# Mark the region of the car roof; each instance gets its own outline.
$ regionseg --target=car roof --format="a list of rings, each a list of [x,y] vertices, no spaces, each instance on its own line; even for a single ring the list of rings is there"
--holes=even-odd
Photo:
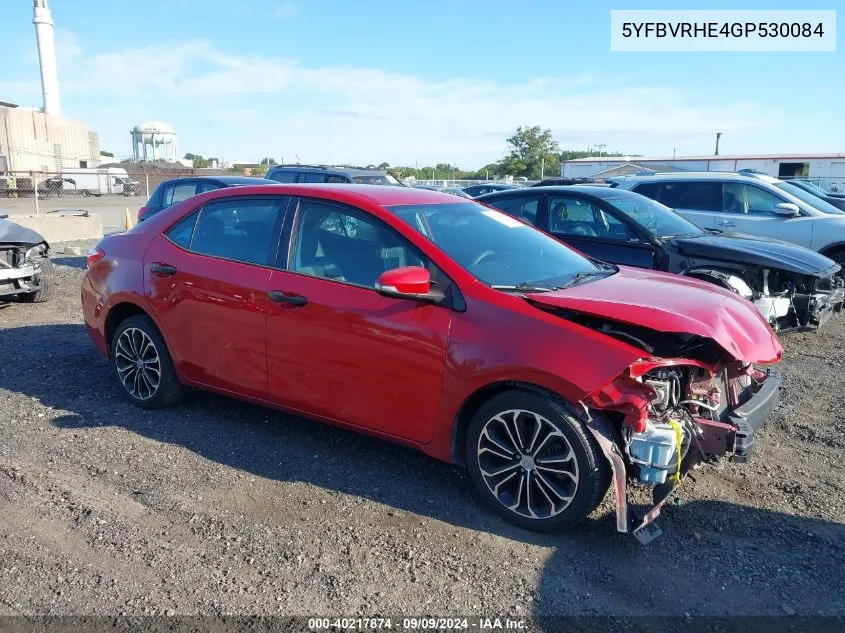
[[[200,180],[201,181],[219,182],[228,186],[237,185],[248,185],[253,184],[257,185],[268,184],[279,184],[275,181],[263,178],[247,176],[230,176],[196,175],[194,176],[185,176],[169,178],[163,181],[162,184],[169,183]]]
[[[370,169],[354,167],[348,167],[324,165],[278,165],[270,168],[270,171],[306,171],[311,170],[331,172],[332,171],[349,175],[385,175],[386,172],[376,169]]]
[[[223,189],[201,194],[206,200],[221,197],[261,195],[273,194],[277,195],[312,196],[355,203],[372,203],[383,206],[404,205],[420,205],[444,203],[458,204],[462,202],[471,203],[473,200],[457,198],[451,194],[418,188],[377,185],[360,186],[351,184],[301,183],[281,184],[271,180],[272,184],[253,186],[244,186],[232,189]]]
[[[754,175],[750,175],[734,172],[718,172],[706,171],[699,172],[685,171],[683,172],[671,172],[636,175],[629,175],[614,177],[612,180],[619,182],[626,181],[642,181],[644,182],[652,180],[656,181],[681,180],[724,180],[741,181],[756,180],[764,182],[773,182],[768,179],[778,180],[770,175],[767,179],[758,178]]]
[[[483,201],[496,198],[520,197],[526,195],[531,195],[539,193],[551,193],[570,194],[574,193],[584,195],[593,196],[597,198],[607,199],[625,197],[640,197],[640,194],[635,193],[628,190],[592,185],[551,185],[549,186],[536,186],[528,188],[521,188],[511,189],[485,194],[475,199],[479,201]]]

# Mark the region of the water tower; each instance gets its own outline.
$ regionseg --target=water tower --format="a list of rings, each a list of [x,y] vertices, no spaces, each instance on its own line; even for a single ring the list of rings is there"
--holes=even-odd
[[[131,131],[133,147],[133,157],[134,161],[145,160],[143,161],[161,159],[171,162],[176,162],[178,158],[177,149],[177,136],[174,128],[163,122],[153,121],[136,125]]]

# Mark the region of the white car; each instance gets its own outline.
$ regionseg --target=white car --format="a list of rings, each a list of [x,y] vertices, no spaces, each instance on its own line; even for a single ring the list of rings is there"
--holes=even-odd
[[[645,195],[673,209],[697,224],[705,228],[777,239],[794,243],[822,253],[841,265],[845,264],[845,212],[787,182],[766,175],[716,172],[674,172],[613,178],[613,186]]]

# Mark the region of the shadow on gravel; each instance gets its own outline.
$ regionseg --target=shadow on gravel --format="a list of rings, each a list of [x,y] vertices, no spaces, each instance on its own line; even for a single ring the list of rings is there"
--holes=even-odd
[[[87,256],[74,256],[70,257],[52,257],[51,259],[54,264],[71,267],[83,270],[87,269]]]
[[[681,508],[668,508],[661,519],[664,536],[648,547],[641,547],[633,538],[616,534],[612,517],[586,521],[572,532],[541,536],[506,524],[481,505],[463,471],[400,446],[212,394],[194,393],[175,409],[145,412],[125,402],[106,362],[93,350],[82,325],[60,324],[5,329],[0,347],[0,387],[35,399],[67,413],[52,422],[59,428],[74,429],[116,425],[148,438],[181,446],[217,463],[271,480],[298,481],[368,499],[407,512],[549,548],[551,552],[534,595],[535,615],[625,613],[625,605],[640,605],[642,613],[767,613],[827,609],[845,614],[845,601],[839,593],[845,567],[845,526],[721,502],[695,502]],[[836,569],[838,578],[823,577]]]
[[[722,501],[703,500],[665,509],[658,520],[664,535],[646,548],[624,536],[594,540],[588,548],[578,551],[558,543],[543,569],[533,616],[540,619],[567,614],[599,615],[611,613],[644,617],[627,619],[625,631],[765,631],[845,631],[845,600],[840,589],[845,578],[845,525]],[[585,618],[579,625],[594,624],[602,631],[616,630],[606,620]],[[560,630],[561,621],[548,620],[546,630]],[[837,615],[837,621],[814,617],[821,615]],[[662,616],[674,616],[680,620],[660,622]],[[718,624],[712,616],[725,616]],[[801,616],[815,616],[799,623]],[[592,565],[578,564],[586,558]],[[597,611],[597,602],[606,606]]]

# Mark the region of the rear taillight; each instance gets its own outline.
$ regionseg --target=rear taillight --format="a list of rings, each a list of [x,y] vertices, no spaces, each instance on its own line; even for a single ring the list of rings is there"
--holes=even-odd
[[[141,220],[143,215],[147,213],[149,209],[148,208],[147,206],[143,206],[138,210],[137,215],[137,221]]]
[[[94,247],[87,253],[87,268],[91,269],[90,268],[97,262],[105,256],[105,252],[98,247]]]

